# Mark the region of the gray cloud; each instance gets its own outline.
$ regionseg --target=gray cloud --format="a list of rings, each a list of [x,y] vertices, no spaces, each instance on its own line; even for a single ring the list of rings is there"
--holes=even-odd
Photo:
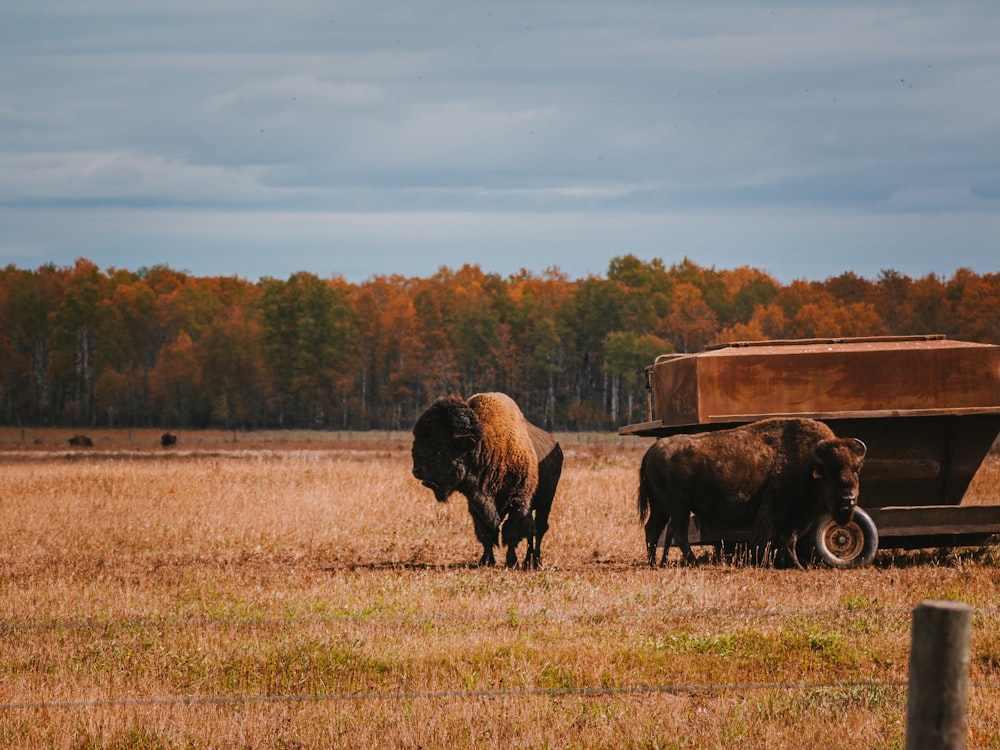
[[[12,2],[0,14],[0,260],[23,265],[87,256],[101,265],[136,267],[162,262],[197,273],[281,276],[302,269],[360,279],[379,273],[422,273],[468,261],[502,272],[559,266],[571,274],[602,273],[613,256],[627,252],[725,267],[753,264],[786,279],[893,268],[909,274],[948,273],[958,266],[995,271],[1000,180],[1000,12],[991,3],[909,3],[823,7],[800,2],[754,4],[546,2],[505,4],[258,2]]]

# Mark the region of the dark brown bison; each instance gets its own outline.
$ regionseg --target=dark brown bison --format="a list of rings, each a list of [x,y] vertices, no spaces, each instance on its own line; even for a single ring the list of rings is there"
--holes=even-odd
[[[177,436],[169,432],[161,434],[160,442],[162,447],[167,448],[176,445],[177,441]]]
[[[69,440],[69,445],[77,447],[93,447],[93,442],[89,436],[82,434],[78,434],[73,436]]]
[[[539,566],[541,541],[548,528],[548,517],[561,472],[563,457],[561,448],[553,436],[527,421],[514,401],[503,393],[485,393],[474,396],[467,401],[455,396],[439,398],[421,415],[415,425],[412,451],[413,475],[432,491],[439,502],[445,502],[455,492],[466,495],[477,538],[484,548],[479,565],[495,565],[493,547],[498,546],[501,529],[508,567],[517,566],[517,546],[522,538],[528,540],[523,565],[525,569]]]
[[[671,532],[687,563],[695,560],[688,541],[690,512],[704,519],[752,529],[751,551],[766,555],[768,549],[786,554],[791,565],[802,568],[795,549],[799,537],[824,513],[829,513],[839,524],[849,523],[858,501],[859,476],[866,450],[864,443],[854,438],[837,438],[827,425],[811,419],[773,418],[726,430],[660,438],[646,453],[641,463],[638,502],[640,519],[646,519],[645,532],[649,565],[655,565],[656,543],[664,528],[668,528],[663,560],[668,554]]]

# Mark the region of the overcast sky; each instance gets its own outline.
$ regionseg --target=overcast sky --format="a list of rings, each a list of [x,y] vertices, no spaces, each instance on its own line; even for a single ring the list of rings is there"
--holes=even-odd
[[[725,268],[754,265],[781,280],[820,280],[848,271],[873,279],[885,268],[915,277],[967,267],[979,273],[1000,271],[1000,4],[994,2],[610,2],[606,0],[443,1],[5,0],[0,5],[0,264],[29,268],[86,257],[101,266],[133,269],[162,263],[197,275],[286,276],[301,270],[360,282],[374,275],[424,276],[468,262],[502,275],[557,266],[572,278],[606,273],[610,259],[625,254]]]

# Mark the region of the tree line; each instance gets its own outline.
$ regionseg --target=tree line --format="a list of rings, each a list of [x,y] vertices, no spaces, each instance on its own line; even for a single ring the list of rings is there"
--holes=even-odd
[[[9,425],[57,426],[372,429],[408,429],[431,400],[440,395],[499,390],[514,396],[530,419],[551,429],[609,429],[645,418],[643,369],[660,353],[695,352],[712,343],[769,339],[941,333],[957,339],[1000,344],[1000,274],[977,274],[962,268],[947,279],[933,274],[915,279],[887,269],[872,281],[849,272],[821,281],[796,280],[786,286],[749,265],[729,270],[702,267],[689,259],[670,265],[626,255],[612,259],[605,275],[572,280],[557,268],[502,277],[469,264],[457,269],[443,268],[428,278],[378,275],[360,284],[299,271],[287,279],[265,278],[255,282],[233,277],[199,277],[164,266],[102,270],[85,258],[66,268],[50,264],[31,271],[10,265],[0,271],[0,422]]]

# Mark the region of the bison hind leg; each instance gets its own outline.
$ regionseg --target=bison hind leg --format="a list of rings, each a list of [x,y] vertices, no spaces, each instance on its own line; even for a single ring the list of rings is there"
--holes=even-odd
[[[540,566],[540,546],[541,536],[536,533],[528,538],[528,543],[526,552],[521,566],[523,570],[537,570]]]
[[[657,508],[652,507],[648,518],[645,524],[645,534],[647,557],[647,561],[650,568],[656,568],[656,550],[660,539],[666,530],[664,541],[664,551],[661,566],[665,561],[670,546],[671,532],[671,525],[669,516]]]
[[[521,566],[521,570],[538,570],[540,563],[540,556],[533,547],[529,539],[529,545]]]
[[[682,563],[686,565],[694,565],[696,562],[696,558],[692,550],[689,540],[690,512],[682,513],[683,519],[671,518],[669,526],[672,531],[673,538],[681,552],[682,558]],[[669,535],[668,539],[664,546],[664,557],[669,549]]]
[[[484,552],[478,562],[478,567],[491,567],[495,566],[495,559],[492,547],[484,547]]]
[[[659,567],[666,567],[673,538],[673,523],[669,518],[667,523],[660,535],[657,541],[652,543],[652,547],[647,550],[649,558],[649,563],[650,567],[655,567],[655,562],[656,548],[659,544],[659,540],[662,539],[662,553],[660,558]]]
[[[529,567],[536,570],[540,567],[541,551],[541,542],[548,529],[547,510],[543,512],[536,510],[533,516],[533,530],[529,540],[529,545],[528,550],[524,559],[523,567],[526,571]]]

